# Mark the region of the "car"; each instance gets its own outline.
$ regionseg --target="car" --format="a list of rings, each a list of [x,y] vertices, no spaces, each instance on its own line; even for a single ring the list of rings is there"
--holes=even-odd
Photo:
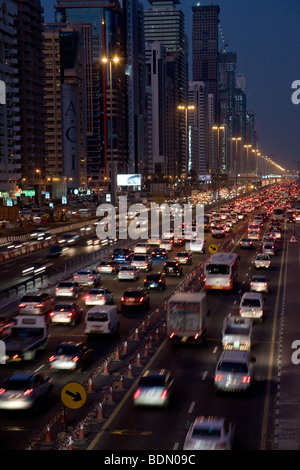
[[[121,264],[130,264],[133,254],[133,253],[132,249],[126,248],[128,249],[122,249],[116,248],[118,249],[114,249],[114,251],[112,255],[111,256],[112,260],[116,261]]]
[[[71,302],[58,302],[53,308],[50,314],[50,318],[51,324],[69,324],[74,326],[78,323],[80,323],[83,317],[83,311],[81,307],[77,303]]]
[[[53,296],[48,293],[44,293],[37,291],[32,291],[34,292],[29,292],[24,295],[21,300],[18,306],[18,310],[19,314],[47,314],[52,310],[54,301]]]
[[[264,253],[258,253],[255,258],[254,263],[255,268],[258,269],[269,269],[271,265],[271,259],[269,255]]]
[[[134,406],[142,406],[167,407],[174,391],[174,377],[169,370],[163,369],[148,369],[140,379],[133,396],[133,402]]]
[[[256,275],[252,277],[250,284],[250,291],[257,292],[261,292],[268,293],[268,283],[266,277],[262,275]]]
[[[262,243],[273,243],[274,241],[274,237],[273,235],[271,236],[264,235],[262,239]]]
[[[149,255],[145,254],[134,254],[131,261],[131,266],[135,266],[137,269],[142,270],[150,271],[152,268],[152,259]]]
[[[146,243],[140,242],[139,244],[138,242],[134,248],[134,253],[141,254],[139,253],[145,254],[149,254],[150,252],[150,246]]]
[[[43,263],[33,263],[33,264],[22,270],[22,275],[25,276],[35,276],[40,275],[46,272],[46,265]]]
[[[0,410],[32,410],[37,411],[44,400],[48,397],[51,392],[52,386],[52,379],[40,373],[28,372],[16,372],[9,376],[3,383],[0,389]]]
[[[263,297],[261,293],[253,292],[245,292],[242,296],[239,307],[239,314],[241,317],[252,318],[253,320],[257,320],[262,321],[264,312],[264,304]]]
[[[274,236],[274,238],[279,239],[279,240],[282,239],[282,234],[281,230],[277,229],[273,229],[271,232]]]
[[[113,292],[108,289],[104,287],[100,287],[98,288],[94,288],[90,290],[84,298],[85,305],[88,306],[100,305],[109,304],[113,304]]]
[[[98,264],[96,269],[101,273],[110,273],[114,274],[118,273],[120,268],[120,264],[117,261],[113,260],[103,260]]]
[[[162,239],[160,243],[159,247],[164,249],[168,251],[171,251],[173,246],[173,243],[171,239]]]
[[[151,256],[152,254],[152,259],[167,259],[168,257],[168,251],[163,248],[156,248],[152,251]]]
[[[232,450],[236,425],[228,420],[227,418],[214,416],[199,416],[192,423],[187,433],[183,447],[183,450]]]
[[[87,245],[90,246],[95,246],[100,245],[101,241],[97,235],[92,235],[87,241]]]
[[[144,289],[140,287],[135,287],[137,288],[130,288],[125,291],[121,298],[121,310],[124,310],[129,307],[136,307],[145,308],[143,309],[149,308],[150,304],[150,296],[146,289]]]
[[[212,237],[225,237],[225,230],[223,226],[221,225],[217,225],[214,227],[212,227],[211,231]]]
[[[55,292],[55,296],[58,297],[73,297],[77,298],[81,295],[83,291],[83,287],[77,282],[69,281],[61,281],[56,288]]]
[[[176,260],[181,264],[192,264],[192,254],[186,251],[187,252],[178,252],[176,256],[173,258]]]
[[[249,238],[244,238],[240,240],[240,247],[243,248],[251,248],[253,247],[253,243],[251,239]]]
[[[69,342],[63,342],[58,345],[53,354],[49,358],[49,364],[50,370],[54,371],[59,370],[68,370],[70,371],[79,370],[83,368],[91,358],[92,350],[86,343],[82,342],[75,343],[77,342],[67,341]]]
[[[163,268],[163,273],[165,276],[168,275],[173,275],[182,276],[183,272],[181,264],[176,260],[165,261]]]
[[[166,288],[166,280],[164,276],[160,273],[150,273],[152,274],[148,274],[144,280],[144,288],[149,289],[157,289],[161,290]]]
[[[246,391],[251,387],[254,376],[254,370],[253,363],[256,361],[249,351],[235,350],[224,350],[219,357],[215,371],[214,384],[217,391],[225,391],[229,392]]]
[[[48,253],[48,257],[59,257],[63,252],[63,248],[59,245],[54,245],[49,249]]]
[[[262,253],[267,254],[271,256],[274,256],[276,252],[275,243],[265,242],[267,243],[263,243],[262,249]]]
[[[185,249],[189,251],[191,254],[194,253],[205,253],[205,242],[204,238],[192,238],[191,240],[186,243]]]
[[[184,236],[180,237],[175,236],[173,240],[173,245],[176,246],[184,246],[185,242]]]
[[[73,246],[77,244],[79,239],[79,234],[78,234],[74,232],[68,232],[63,235],[62,243],[67,244],[65,245]]]
[[[135,280],[139,279],[139,270],[136,266],[132,265],[127,265],[129,266],[121,266],[119,271],[118,274],[118,280],[130,280],[137,281]]]
[[[74,274],[72,279],[76,282],[80,283],[82,286],[95,287],[99,285],[101,280],[101,276],[99,272],[95,269],[83,269]]]

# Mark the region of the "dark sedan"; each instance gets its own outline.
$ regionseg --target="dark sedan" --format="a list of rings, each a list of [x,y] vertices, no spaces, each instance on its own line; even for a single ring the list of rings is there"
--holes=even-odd
[[[148,274],[144,280],[144,287],[147,289],[156,289],[161,290],[166,288],[166,281],[164,277],[161,273],[150,273],[152,274]]]

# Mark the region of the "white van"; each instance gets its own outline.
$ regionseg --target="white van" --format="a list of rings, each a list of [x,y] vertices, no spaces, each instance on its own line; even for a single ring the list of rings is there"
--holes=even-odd
[[[191,252],[192,253],[205,253],[205,240],[196,238],[197,239],[192,239],[188,242],[186,244],[186,250]]]
[[[109,334],[111,335],[117,333],[119,328],[119,316],[116,305],[105,305],[101,305],[95,306],[88,310],[86,314],[85,323],[86,323],[85,330],[85,334],[89,335],[100,334]]]

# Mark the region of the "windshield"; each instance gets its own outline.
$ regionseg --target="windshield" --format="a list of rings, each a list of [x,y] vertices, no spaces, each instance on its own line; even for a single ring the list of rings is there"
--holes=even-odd
[[[245,298],[244,300],[243,298],[242,305],[244,307],[261,307],[261,304],[259,299],[253,299]]]
[[[78,349],[76,346],[68,345],[64,345],[58,347],[55,352],[56,354],[65,355],[77,355],[78,353]]]
[[[100,312],[90,312],[88,315],[88,321],[93,321],[104,322],[108,321],[108,317],[106,313]]]
[[[9,379],[5,381],[3,385],[3,388],[7,390],[15,390],[17,391],[22,390],[27,390],[31,388],[31,384],[30,381],[26,380]]]
[[[139,386],[152,387],[162,387],[165,385],[165,381],[164,377],[157,376],[154,377],[142,377],[139,383]]]
[[[198,438],[202,437],[207,438],[205,437],[216,438],[220,438],[221,436],[221,431],[219,428],[215,428],[212,426],[210,426],[206,428],[203,427],[199,428],[194,428],[192,435],[192,438]]]
[[[206,272],[210,274],[219,274],[226,275],[230,273],[230,269],[229,265],[223,264],[207,264],[206,267]]]
[[[124,297],[140,297],[142,294],[142,292],[140,291],[127,291],[124,293]]]
[[[243,325],[245,326],[240,325],[238,326],[230,325],[226,328],[225,333],[225,334],[230,335],[249,335],[250,329],[249,325]]]

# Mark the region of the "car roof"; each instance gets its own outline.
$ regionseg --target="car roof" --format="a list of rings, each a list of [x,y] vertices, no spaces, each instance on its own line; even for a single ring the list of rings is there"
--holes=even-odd
[[[247,297],[258,298],[262,298],[262,294],[261,293],[253,292],[245,292],[242,297],[244,298]]]
[[[31,378],[35,375],[37,375],[32,372],[28,371],[17,371],[19,372],[12,373],[8,378],[8,379],[23,380],[27,380]]]
[[[148,369],[143,375],[142,377],[151,377],[164,376],[168,376],[170,373],[171,372],[167,369]]]
[[[207,424],[212,424],[215,426],[222,426],[225,420],[225,418],[224,417],[212,416],[198,416],[194,421],[193,426],[201,427],[201,425],[203,425],[207,426]]]
[[[221,354],[219,361],[230,361],[241,362],[248,361],[250,358],[250,353],[249,351],[237,350],[224,350]]]

